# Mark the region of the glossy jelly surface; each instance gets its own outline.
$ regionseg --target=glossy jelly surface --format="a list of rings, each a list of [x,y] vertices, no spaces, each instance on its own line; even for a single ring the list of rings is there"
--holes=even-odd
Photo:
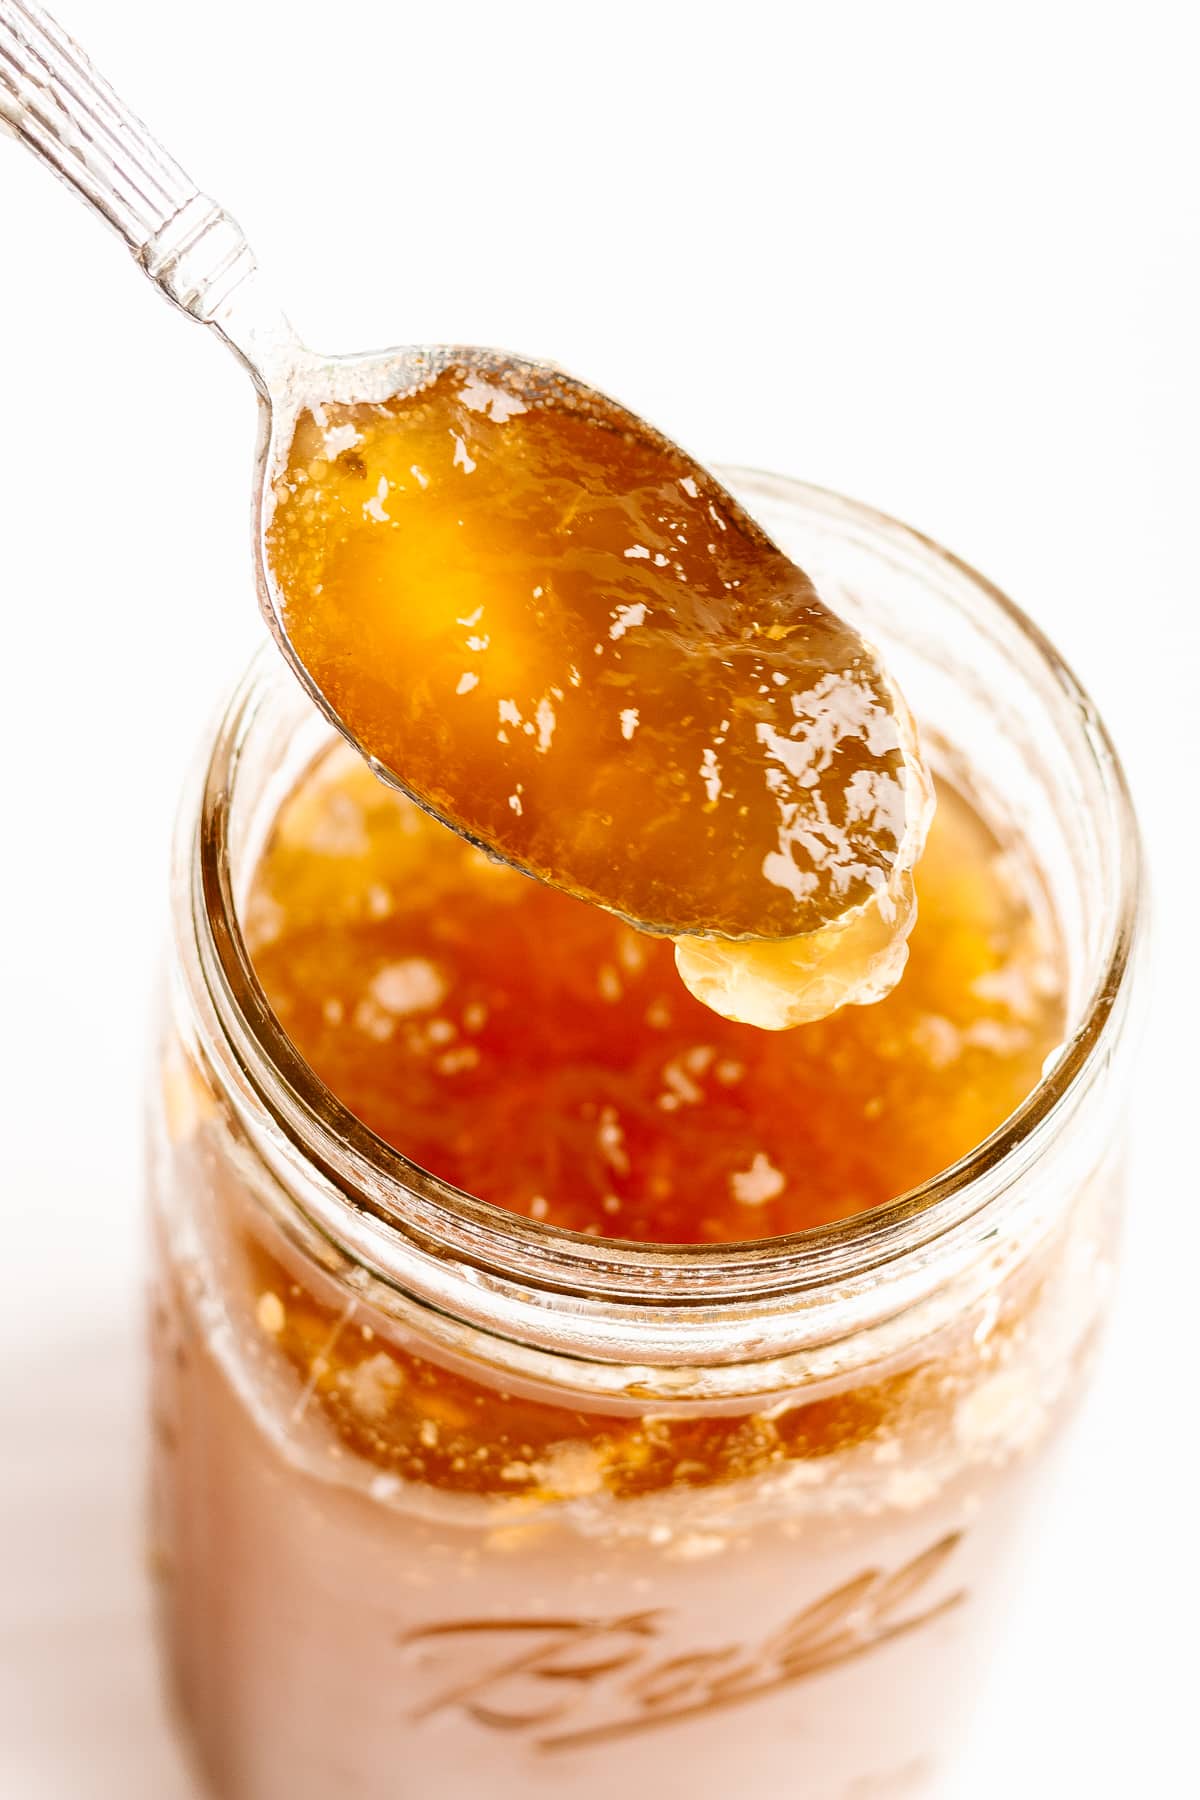
[[[303,414],[272,496],[266,543],[289,643],[333,713],[375,763],[438,816],[530,872],[639,926],[682,940],[679,972],[710,1007],[763,1026],[795,1025],[849,1000],[874,1000],[898,979],[913,915],[911,874],[928,827],[928,790],[908,713],[872,652],[709,473],[620,408],[547,373],[498,362],[494,369],[449,365],[418,389],[379,404],[331,405]]]
[[[1030,1092],[1063,1032],[1062,962],[1032,874],[1001,846],[961,795],[944,781],[921,871],[922,909],[904,982],[876,1006],[847,1008],[794,1034],[763,1033],[713,1015],[678,985],[669,944],[495,862],[377,780],[350,750],[337,746],[313,767],[281,809],[250,892],[245,929],[259,978],[280,1022],[317,1074],[350,1110],[409,1159],[484,1200],[577,1231],[651,1242],[723,1242],[792,1232],[867,1210],[930,1178],[981,1143]]]

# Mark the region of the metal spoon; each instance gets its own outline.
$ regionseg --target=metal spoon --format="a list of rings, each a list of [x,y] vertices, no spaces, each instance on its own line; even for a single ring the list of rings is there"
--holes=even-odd
[[[217,332],[250,371],[261,400],[254,506],[255,561],[260,605],[278,645],[313,701],[384,779],[402,786],[404,771],[382,766],[354,737],[297,653],[285,625],[284,598],[274,580],[265,540],[275,481],[285,466],[300,415],[327,403],[377,403],[423,386],[441,369],[454,365],[496,370],[497,351],[452,347],[393,349],[361,356],[322,357],[304,346],[262,286],[253,253],[236,221],[194,183],[122,103],[70,37],[31,0],[0,0],[0,119],[122,236],[140,267],[174,306]],[[905,821],[886,886],[875,896],[889,920],[903,900],[908,871],[919,854],[929,816],[928,790],[899,696],[891,710],[904,747]],[[548,364],[511,357],[502,360],[511,370],[552,377],[561,392],[569,389],[583,406],[613,404]],[[694,949],[702,940],[678,936],[697,927],[640,917],[601,891],[588,896]],[[770,944],[801,946],[807,960],[821,931],[802,939],[772,924]],[[902,963],[905,928],[891,931],[890,968]],[[674,447],[630,414],[628,427],[674,452]],[[704,960],[733,957],[705,935]],[[754,1007],[782,1023],[785,1013],[773,998]],[[863,910],[856,906],[823,922],[842,927]],[[729,937],[759,939],[762,928],[739,926]],[[681,962],[684,978],[700,992],[708,970],[691,975]],[[505,856],[509,847],[484,838],[485,848]],[[446,822],[470,835],[469,827],[439,812]],[[794,979],[789,950],[784,952],[788,980]],[[878,956],[873,939],[863,964]]]

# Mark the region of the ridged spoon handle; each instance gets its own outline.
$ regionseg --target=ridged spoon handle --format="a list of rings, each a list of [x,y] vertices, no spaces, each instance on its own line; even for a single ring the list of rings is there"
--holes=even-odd
[[[293,332],[276,308],[262,303],[254,255],[236,221],[194,183],[98,73],[85,53],[47,13],[29,0],[0,0],[0,117],[48,168],[82,197],[125,240],[139,265],[166,297],[192,317],[215,328],[245,362],[262,388],[300,351]]]

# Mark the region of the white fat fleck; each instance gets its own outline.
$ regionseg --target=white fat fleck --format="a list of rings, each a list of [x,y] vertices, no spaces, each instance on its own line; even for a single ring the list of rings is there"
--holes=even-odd
[[[703,751],[700,772],[700,777],[705,790],[707,799],[710,804],[715,804],[722,792],[722,783],[719,765],[715,751],[709,747]]]
[[[466,647],[473,652],[480,653],[487,650],[490,645],[490,636],[477,634],[470,637],[466,640]]]
[[[689,476],[681,479],[679,483],[680,489],[691,498],[698,498],[698,488],[694,478]]]
[[[388,1412],[405,1383],[404,1373],[386,1353],[379,1352],[342,1374],[339,1383],[346,1394],[353,1409],[363,1418],[369,1421],[381,1419]]]
[[[625,1147],[625,1138],[616,1107],[606,1106],[601,1111],[597,1134],[598,1146],[605,1161],[618,1174],[629,1173],[630,1160]]]
[[[374,1000],[367,998],[357,1004],[353,1016],[354,1027],[377,1042],[385,1042],[393,1035],[395,1028],[394,1018]]]
[[[286,1322],[286,1311],[278,1295],[271,1291],[265,1291],[260,1295],[256,1309],[257,1322],[262,1330],[271,1335],[279,1335],[284,1329]]]
[[[455,691],[457,695],[465,695],[472,691],[479,683],[479,675],[473,671],[466,671],[461,676],[456,686]]]
[[[695,1105],[703,1100],[703,1092],[684,1067],[684,1058],[669,1061],[662,1071],[664,1086],[669,1090],[667,1094],[660,1097],[659,1103],[666,1110],[674,1110],[681,1103]]]
[[[411,957],[386,965],[378,971],[370,984],[370,993],[374,1000],[390,1014],[401,1015],[432,1010],[440,1004],[448,991],[446,982],[435,964],[422,957]]]
[[[660,568],[667,567],[670,561],[666,554],[659,552],[654,555],[653,561],[655,566]]]
[[[327,457],[332,460],[345,451],[362,442],[361,435],[353,424],[348,423],[335,427],[326,428],[324,435],[324,446]]]
[[[528,410],[524,401],[504,388],[494,385],[478,375],[470,375],[459,390],[460,403],[472,411],[484,414],[500,424]]]
[[[623,552],[624,557],[631,560],[638,559],[649,559],[650,555],[649,549],[644,546],[638,544],[630,547]]]
[[[750,1206],[762,1205],[778,1197],[786,1186],[786,1180],[782,1172],[774,1167],[765,1153],[759,1152],[755,1156],[748,1170],[733,1173],[730,1177],[730,1187],[734,1200],[740,1204]]]
[[[246,922],[246,934],[253,948],[258,949],[276,942],[282,935],[287,922],[287,913],[279,903],[265,895],[253,894],[248,904]]]
[[[598,972],[597,979],[597,987],[602,999],[609,1003],[615,1003],[621,999],[623,990],[618,972],[612,964],[602,964]]]
[[[633,930],[625,929],[619,935],[616,948],[618,961],[628,974],[637,975],[644,969],[649,955],[644,938]]]
[[[631,740],[639,723],[639,708],[626,708],[621,711],[619,716],[622,735],[625,740]]]
[[[457,623],[465,628],[470,628],[478,624],[484,614],[484,606],[481,604],[468,615],[457,619]]]
[[[962,1032],[962,1041],[965,1046],[980,1049],[999,1056],[1007,1056],[1019,1054],[1029,1046],[1029,1034],[1025,1027],[1018,1024],[1005,1024],[998,1020],[984,1018],[975,1021]]]
[[[509,724],[519,728],[522,721],[521,713],[515,702],[510,699],[504,699],[498,702],[498,716],[502,724]]]
[[[962,1035],[951,1020],[940,1014],[924,1013],[914,1023],[911,1033],[912,1042],[934,1069],[943,1069],[954,1063],[962,1053]]]
[[[645,603],[637,602],[629,605],[617,606],[612,615],[613,621],[609,629],[609,638],[614,641],[619,640],[630,628],[639,626],[644,622],[648,609]]]
[[[386,477],[381,476],[377,488],[375,496],[363,504],[363,513],[378,522],[388,522],[390,517],[387,513],[383,504],[389,492],[389,485]]]
[[[1038,1008],[1037,985],[1028,968],[1015,962],[980,974],[971,984],[972,993],[986,1001],[1003,1006],[1018,1019],[1029,1019],[1036,1016]]]
[[[571,664],[568,667],[568,677],[570,684],[573,688],[578,688],[581,684],[582,677],[579,671],[575,665]]]
[[[603,1463],[599,1454],[590,1444],[567,1441],[552,1445],[535,1466],[537,1478],[542,1486],[561,1498],[578,1498],[595,1493],[603,1487]]]
[[[513,793],[508,796],[508,804],[510,808],[517,816],[521,816],[523,812],[523,806],[519,793]]]
[[[537,730],[537,740],[536,749],[541,753],[545,753],[549,749],[556,725],[556,715],[548,697],[544,696],[538,702],[535,714]]]
[[[419,465],[414,464],[410,466],[410,472],[419,485],[423,490],[427,488],[429,484],[429,478]]]

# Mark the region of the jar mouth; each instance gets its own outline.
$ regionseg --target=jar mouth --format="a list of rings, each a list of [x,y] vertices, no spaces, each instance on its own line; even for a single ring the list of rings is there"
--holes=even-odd
[[[1104,812],[1101,829],[1117,851],[1107,885],[1105,929],[1071,1033],[1035,1088],[1001,1126],[958,1161],[922,1184],[873,1209],[784,1236],[717,1244],[642,1243],[588,1236],[528,1218],[475,1198],[415,1164],[366,1127],[317,1076],[287,1037],[258,982],[239,920],[231,848],[231,803],[243,745],[278,655],[264,645],[227,707],[202,779],[198,827],[187,826],[178,853],[207,994],[235,1058],[239,1077],[268,1116],[283,1148],[300,1157],[339,1200],[337,1237],[353,1239],[352,1254],[377,1257],[388,1236],[479,1272],[554,1292],[675,1306],[797,1295],[866,1277],[975,1223],[995,1224],[996,1203],[1037,1158],[1046,1139],[1082,1100],[1105,1065],[1127,1006],[1140,916],[1143,868],[1136,821],[1124,771],[1095,707],[1065,661],[1037,626],[993,584],[935,541],[879,511],[805,483],[737,467],[717,471],[739,492],[847,522],[876,541],[918,554],[968,583],[974,603],[1005,619],[1072,711]]]

